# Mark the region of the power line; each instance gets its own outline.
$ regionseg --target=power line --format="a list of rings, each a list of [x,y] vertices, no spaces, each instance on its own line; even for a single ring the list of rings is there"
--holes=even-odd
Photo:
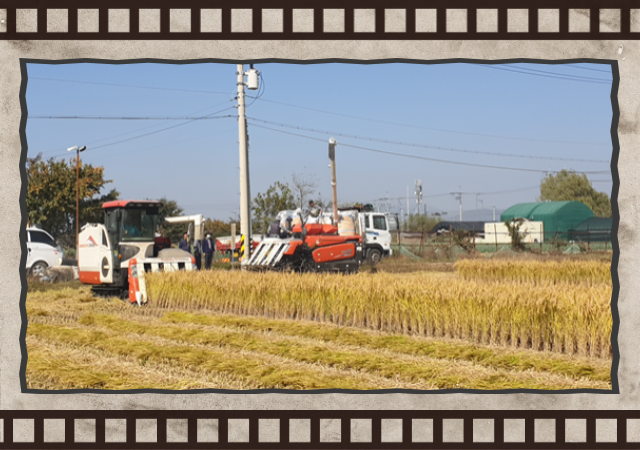
[[[414,155],[386,151],[348,144],[340,144],[341,146],[379,153],[416,159],[443,163],[457,165],[504,170],[523,171],[527,172],[546,173],[556,173],[560,171],[554,171],[538,169],[517,168],[500,166],[487,165],[454,161],[444,160]],[[281,133],[287,134],[321,142],[327,142],[323,139],[275,129],[255,124],[252,126]],[[602,171],[584,171],[585,174],[602,174],[608,172]]]
[[[596,145],[600,146],[609,144],[603,143],[554,140],[541,139],[489,134],[435,128],[408,124],[369,118],[317,109],[287,103],[263,98],[259,98],[262,101],[305,110],[344,117],[373,122],[405,127],[409,128],[420,129],[466,135],[488,137],[492,138],[516,140],[550,143],[578,145]]]
[[[148,147],[140,149],[141,148],[136,148],[122,152],[113,153],[109,153],[108,156],[115,156],[125,154],[129,154],[137,152],[141,152],[149,150],[157,150],[157,149],[169,146],[200,139],[214,135],[220,134],[229,131],[236,130],[235,126],[234,128],[225,129],[199,136],[186,139],[175,141],[158,146]]]
[[[119,144],[151,135],[191,123],[199,119],[194,119],[174,125],[140,135],[114,142],[91,148],[91,150],[95,150],[106,147]],[[213,113],[211,115],[228,110],[234,107],[230,107]],[[223,118],[236,117],[231,115],[224,116],[219,116],[216,118]],[[53,155],[53,157],[62,156],[66,155],[67,153],[63,154]]]
[[[571,65],[566,65],[566,67],[577,69],[593,71],[605,73],[610,74],[612,74],[613,73],[609,70],[604,70],[592,68],[588,68],[579,66]]]
[[[199,90],[175,88],[155,87],[136,85],[131,85],[111,83],[98,82],[74,80],[70,80],[41,77],[35,77],[29,76],[27,80],[38,80],[60,82],[82,84],[116,87],[133,88],[140,89],[157,90],[183,92],[211,94],[228,95],[233,93],[233,91],[229,92],[215,91]]]
[[[540,156],[522,155],[503,153],[468,150],[442,147],[430,145],[407,143],[399,141],[386,140],[355,135],[334,132],[284,124],[261,119],[246,117],[250,120],[287,128],[302,130],[317,133],[340,136],[355,139],[366,140],[376,142],[406,146],[418,148],[422,148],[456,152],[487,155],[495,156],[520,158],[579,162],[610,163],[610,161],[604,160],[573,159],[567,158],[560,158]]]
[[[163,117],[159,116],[155,117],[135,116],[62,116],[51,116],[36,115],[27,117],[31,119],[49,119],[72,120],[152,120],[156,121],[179,120],[203,120],[218,119],[219,117],[200,116],[194,117],[187,116],[179,117]]]
[[[134,130],[103,138],[91,141],[85,143],[85,145],[90,145],[94,143],[112,139],[122,136],[153,128],[160,126],[160,124],[155,124],[150,126],[139,128]],[[233,99],[222,102],[220,102],[192,112],[188,115],[199,113],[211,109],[228,102],[235,100]],[[60,149],[55,149],[38,153],[46,154],[54,152]]]
[[[563,77],[566,77],[570,79],[583,80],[587,80],[610,83],[610,81],[603,78],[591,77],[576,75],[566,74],[557,72],[553,72],[545,71],[526,67],[516,66],[507,68],[514,70],[519,70],[538,73],[546,74]],[[481,64],[482,66],[487,67],[495,67],[491,65]]]
[[[455,192],[462,195],[498,195],[511,193],[518,192],[524,192],[540,188],[540,185],[534,185],[536,186],[522,187],[524,188],[487,192]],[[431,198],[447,196],[452,195],[454,192],[448,192],[438,194],[424,195],[425,198]],[[391,198],[383,197],[375,200],[381,201],[384,200],[405,200],[407,196],[402,196],[400,197],[389,197]],[[588,180],[592,183],[601,182],[611,182],[611,180]]]
[[[538,71],[533,69],[528,69],[516,70],[512,68],[498,67],[491,65],[474,64],[477,66],[498,70],[500,70],[536,76],[551,78],[561,79],[569,81],[583,82],[595,84],[602,84],[611,85],[611,82],[606,80],[588,77],[581,77],[569,75],[565,77],[559,74],[549,75],[551,72]],[[534,73],[536,72],[543,72],[541,73]],[[581,79],[583,78],[589,78],[587,79]]]

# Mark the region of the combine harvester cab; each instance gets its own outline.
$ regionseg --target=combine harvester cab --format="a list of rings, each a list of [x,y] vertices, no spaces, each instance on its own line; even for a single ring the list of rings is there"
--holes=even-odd
[[[363,249],[361,236],[339,236],[337,227],[326,224],[306,224],[304,228],[300,225],[294,226],[292,231],[293,237],[289,238],[283,238],[271,237],[263,239],[250,258],[243,266],[249,269],[276,270],[302,272],[323,272],[356,273],[362,263]]]
[[[80,281],[91,286],[94,293],[101,295],[115,295],[123,298],[128,298],[131,303],[145,304],[148,300],[144,278],[145,273],[181,270],[195,270],[195,260],[191,254],[178,249],[170,248],[166,238],[156,237],[158,222],[158,213],[162,203],[153,201],[114,201],[103,204],[104,224],[85,224],[79,236],[78,257],[78,270]]]

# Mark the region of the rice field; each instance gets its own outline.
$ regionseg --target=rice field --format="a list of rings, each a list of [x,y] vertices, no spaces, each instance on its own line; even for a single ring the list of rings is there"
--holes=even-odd
[[[132,307],[116,299],[94,298],[87,287],[76,285],[54,290],[30,290],[27,296],[27,385],[35,389],[136,389],[145,388],[168,389],[397,389],[611,389],[611,284],[609,263],[589,261],[562,262],[465,260],[456,263],[454,272],[420,271],[400,274],[364,273],[356,275],[256,273],[239,271],[220,271],[157,274],[146,278],[151,303],[145,307]]]
[[[604,285],[611,285],[611,263],[597,260],[541,261],[537,260],[513,261],[506,260],[482,261],[465,259],[458,261],[455,265],[456,271],[460,278],[467,280],[508,281],[536,284],[550,284],[567,283],[591,286]]]

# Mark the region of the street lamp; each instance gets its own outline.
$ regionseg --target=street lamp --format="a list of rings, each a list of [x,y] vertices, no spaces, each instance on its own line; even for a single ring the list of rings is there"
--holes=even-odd
[[[76,184],[76,259],[77,257],[79,242],[79,166],[80,162],[79,153],[86,150],[87,146],[78,147],[80,146],[76,146],[66,149],[70,152],[72,151],[76,151],[76,171],[77,175]]]

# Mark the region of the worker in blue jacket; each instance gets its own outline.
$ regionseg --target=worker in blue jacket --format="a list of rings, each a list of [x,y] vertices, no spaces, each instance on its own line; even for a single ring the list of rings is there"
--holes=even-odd
[[[179,247],[180,249],[185,251],[191,253],[190,248],[188,241],[188,234],[186,233],[185,232],[183,238],[179,243]]]
[[[209,270],[211,267],[213,258],[215,251],[215,244],[212,238],[210,233],[208,233],[205,239],[202,244],[202,250],[205,256],[205,270]]]

